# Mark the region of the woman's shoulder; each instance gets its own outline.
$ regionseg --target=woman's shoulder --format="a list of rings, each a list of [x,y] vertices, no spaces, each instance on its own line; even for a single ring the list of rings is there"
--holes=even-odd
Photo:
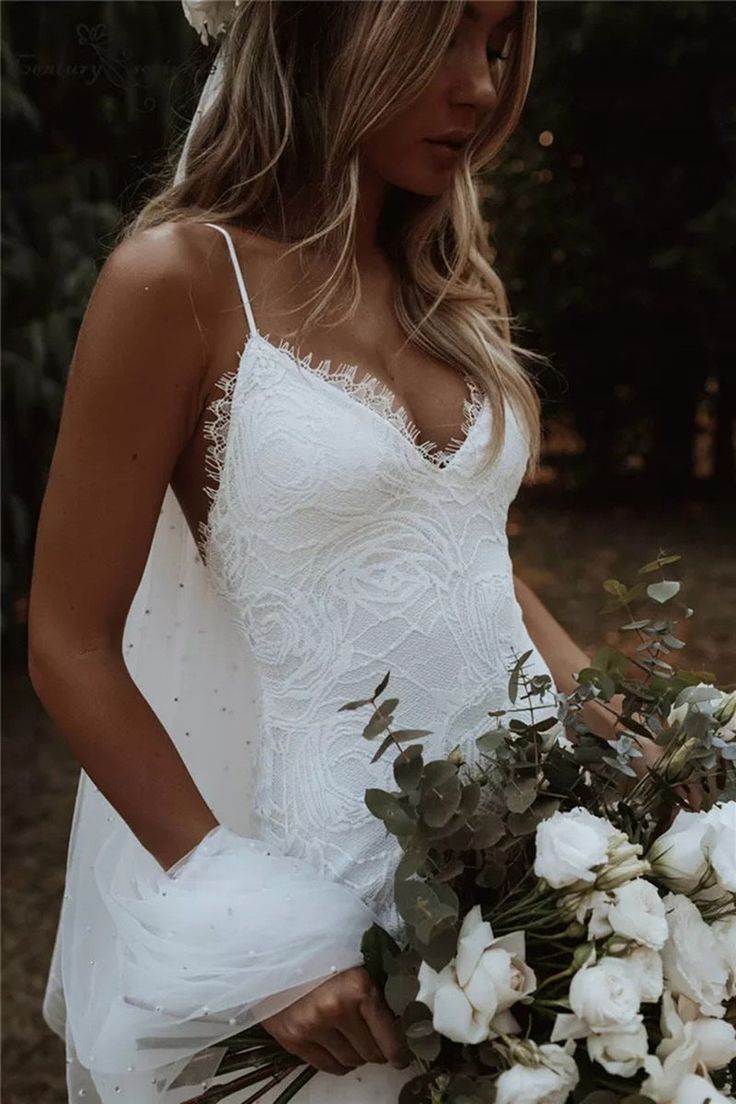
[[[141,276],[152,278],[159,291],[167,287],[180,292],[183,288],[207,310],[208,302],[215,311],[232,283],[232,267],[223,236],[217,226],[227,233],[234,245],[237,263],[248,280],[248,286],[269,282],[277,265],[284,278],[293,275],[289,258],[283,257],[289,246],[252,230],[221,222],[212,225],[202,221],[179,220],[161,223],[138,231],[121,240],[109,255],[104,267],[118,279],[139,281]]]
[[[141,229],[127,235],[118,242],[108,256],[103,267],[116,275],[119,279],[149,277],[174,285],[184,283],[203,283],[202,263],[206,255],[212,230],[202,224],[186,221],[170,221]]]

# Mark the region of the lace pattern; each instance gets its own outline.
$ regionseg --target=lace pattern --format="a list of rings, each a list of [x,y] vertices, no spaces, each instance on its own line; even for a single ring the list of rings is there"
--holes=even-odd
[[[212,504],[216,500],[224,464],[227,445],[228,431],[232,413],[232,404],[238,373],[238,369],[222,374],[216,385],[221,392],[205,409],[212,417],[206,420],[203,427],[203,437],[210,442],[206,447],[204,460],[205,468],[205,477],[211,480],[210,484],[205,483],[202,488]],[[208,517],[198,523],[198,548],[203,561],[206,561],[206,552],[211,532],[211,512]]]
[[[483,391],[469,375],[464,376],[470,392],[464,401],[460,435],[451,439],[446,446],[441,448],[431,441],[419,442],[419,428],[412,425],[404,407],[395,405],[396,399],[393,391],[378,378],[368,373],[358,376],[360,365],[344,362],[333,370],[331,358],[324,358],[314,365],[312,352],[299,357],[294,346],[285,339],[280,339],[278,350],[285,352],[300,367],[341,388],[355,400],[371,408],[380,417],[392,424],[426,460],[442,468],[451,456],[463,445],[484,404]]]
[[[245,345],[237,370],[221,377],[207,427],[210,515],[201,528],[210,583],[229,605],[233,621],[247,639],[258,670],[259,693],[254,808],[258,836],[284,854],[305,859],[324,876],[352,886],[391,932],[400,925],[391,900],[392,873],[399,856],[398,846],[363,804],[366,787],[393,788],[391,755],[372,765],[374,746],[360,738],[360,720],[339,707],[363,695],[390,669],[392,693],[399,698],[400,723],[428,729],[425,757],[445,756],[457,745],[470,762],[475,756],[475,737],[488,727],[488,711],[508,708],[508,669],[514,658],[530,649],[529,674],[550,674],[526,631],[516,599],[506,537],[507,512],[525,471],[529,446],[512,408],[508,407],[503,447],[492,470],[486,470],[484,454],[493,428],[490,407],[473,392],[467,402],[464,436],[443,467],[436,463],[432,448],[418,445],[404,414],[388,403],[393,393],[373,377],[359,379],[354,365],[329,366],[257,337]]]
[[[394,427],[425,460],[439,468],[444,467],[457,451],[464,446],[485,405],[484,392],[470,375],[463,375],[469,391],[464,401],[460,433],[441,448],[431,441],[419,442],[419,427],[413,426],[403,406],[396,407],[394,391],[376,377],[366,372],[359,376],[359,364],[343,362],[333,370],[331,358],[324,358],[314,365],[312,352],[300,357],[292,343],[280,338],[278,346],[271,344],[267,333],[261,338],[268,345],[286,354],[296,366],[341,389],[355,401],[365,406]],[[203,437],[210,442],[205,451],[205,474],[212,482],[203,488],[212,504],[217,496],[227,445],[228,428],[232,413],[232,404],[238,373],[236,369],[223,374],[215,385],[221,392],[205,409],[213,416],[204,422]],[[208,519],[198,523],[198,547],[204,561],[210,536],[210,523]],[[253,334],[248,340],[246,348],[252,338],[260,335]]]

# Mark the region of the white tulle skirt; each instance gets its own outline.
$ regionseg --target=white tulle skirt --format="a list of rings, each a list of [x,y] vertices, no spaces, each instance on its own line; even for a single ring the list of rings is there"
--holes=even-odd
[[[284,1008],[334,974],[362,963],[360,939],[374,917],[361,898],[346,886],[321,878],[308,863],[273,852],[251,834],[251,797],[258,716],[255,664],[223,601],[213,592],[178,502],[168,488],[144,573],[127,619],[123,643],[127,668],[177,747],[202,794],[220,823],[170,870],[163,870],[85,773],[81,773],[69,843],[65,890],[43,1007],[46,1023],[66,1041],[68,1100],[88,1104],[185,1104],[214,1076],[223,1052],[216,1044]],[[391,1101],[404,1074],[378,1064],[342,1077],[320,1073],[297,1097],[297,1103]]]

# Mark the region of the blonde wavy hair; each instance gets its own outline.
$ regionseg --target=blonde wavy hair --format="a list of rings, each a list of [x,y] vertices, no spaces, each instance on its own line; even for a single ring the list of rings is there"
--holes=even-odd
[[[360,300],[360,280],[353,247],[359,192],[359,150],[365,135],[403,110],[433,78],[462,14],[465,0],[242,0],[223,41],[223,80],[219,95],[192,132],[183,180],[175,184],[173,168],[184,144],[178,141],[160,188],[123,230],[123,238],[164,222],[183,221],[230,223],[290,244],[304,268],[314,259],[331,273],[303,303],[312,306],[296,333],[300,339],[307,327],[332,317],[334,324],[352,315]],[[537,468],[540,444],[540,402],[522,357],[545,362],[545,358],[513,342],[506,290],[494,268],[488,225],[482,218],[477,176],[489,165],[515,129],[528,92],[536,45],[536,0],[521,0],[521,18],[506,42],[508,60],[491,62],[498,103],[475,135],[445,192],[428,197],[390,186],[379,221],[379,242],[396,272],[395,310],[407,339],[437,359],[465,370],[488,396],[495,428],[487,461],[493,463],[504,443],[506,401],[512,405],[529,442],[529,475]],[[305,193],[309,189],[308,226],[283,216]]]

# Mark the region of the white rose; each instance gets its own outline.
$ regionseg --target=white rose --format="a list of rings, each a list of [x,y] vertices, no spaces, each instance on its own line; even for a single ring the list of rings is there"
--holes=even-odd
[[[727,998],[736,997],[736,916],[732,915],[715,921],[711,925],[711,930],[717,939],[728,974],[728,979],[726,985]]]
[[[645,1057],[642,1064],[649,1076],[643,1082],[639,1091],[659,1104],[672,1104],[676,1092],[685,1077],[691,1073],[697,1064],[695,1053],[695,1043],[685,1042],[681,1046],[665,1057],[664,1061],[652,1054]]]
[[[540,1065],[534,1066],[517,1064],[502,1073],[496,1083],[495,1104],[563,1104],[580,1080],[576,1062],[564,1049],[553,1044],[544,1044],[537,1048],[540,1055]]]
[[[705,816],[707,827],[703,841],[703,849],[712,867],[719,886],[731,893],[736,893],[736,802],[732,801],[714,805]]]
[[[611,824],[581,808],[577,808],[568,812],[557,812],[540,823],[536,831],[536,855],[534,867],[535,874],[554,888],[566,887],[580,881],[589,883],[595,880],[593,869],[606,861],[611,830]]]
[[[672,1100],[672,1104],[733,1104],[732,1098],[725,1096],[719,1092],[708,1079],[692,1073],[685,1076],[679,1084]]]
[[[497,1030],[509,1031],[508,1009],[518,1001],[527,999],[536,986],[536,977],[524,960],[524,932],[516,932],[496,939],[488,922],[482,920],[480,906],[475,906],[466,915],[461,926],[455,958],[439,973],[423,962],[418,973],[419,989],[416,999],[428,1006],[433,1015],[433,1026],[438,1033],[456,1042],[476,1044],[494,1035]]]
[[[640,995],[635,979],[624,961],[611,957],[604,957],[596,965],[583,968],[574,975],[570,986],[569,997],[570,1005],[575,1016],[586,1025],[591,1032],[601,1032],[621,1030],[632,1030],[642,1021],[639,1013]]]
[[[663,903],[654,885],[640,877],[614,890],[614,902],[608,911],[607,919],[614,932],[623,937],[656,950],[660,949],[667,940],[668,930]]]
[[[661,998],[663,990],[663,971],[661,955],[650,947],[638,946],[630,950],[622,960],[626,963],[638,987],[641,1001],[646,1002],[656,1002]]]
[[[648,1040],[646,1028],[640,1023],[633,1032],[608,1032],[598,1035],[590,1035],[587,1039],[587,1049],[591,1060],[596,1061],[609,1073],[626,1078],[632,1077],[641,1066],[648,1052]]]
[[[680,810],[670,828],[654,842],[647,857],[652,865],[653,872],[663,880],[684,892],[692,891],[707,875],[707,860],[703,847],[703,842],[708,826],[705,813],[692,813]]]
[[[733,1025],[724,1020],[709,1018],[701,1018],[685,1025],[685,1034],[696,1042],[699,1059],[708,1070],[717,1070],[728,1066],[736,1057],[736,1030]]]
[[[582,897],[576,909],[575,917],[580,924],[584,923],[586,916],[590,914],[588,920],[588,940],[595,940],[604,938],[611,934],[613,930],[608,920],[608,913],[615,899],[612,892],[596,890],[591,890]]]
[[[682,895],[669,894],[664,900],[670,935],[661,953],[665,980],[672,993],[685,995],[696,1004],[703,1015],[721,1018],[724,1014],[723,1001],[726,997],[726,990],[729,974],[719,940],[709,925],[705,923],[694,903]]]
[[[662,1003],[661,1020],[662,1040],[657,1049],[657,1058],[664,1059],[675,1051],[691,1053],[693,1073],[700,1064],[708,1070],[717,1070],[725,1067],[736,1058],[736,1029],[724,1020],[698,1016],[698,1009],[687,997],[679,997],[677,1003],[669,992],[665,992]]]
[[[234,11],[243,0],[182,0],[183,11],[188,22],[197,32],[203,45],[207,45],[209,36],[214,38],[221,34],[225,31]]]

